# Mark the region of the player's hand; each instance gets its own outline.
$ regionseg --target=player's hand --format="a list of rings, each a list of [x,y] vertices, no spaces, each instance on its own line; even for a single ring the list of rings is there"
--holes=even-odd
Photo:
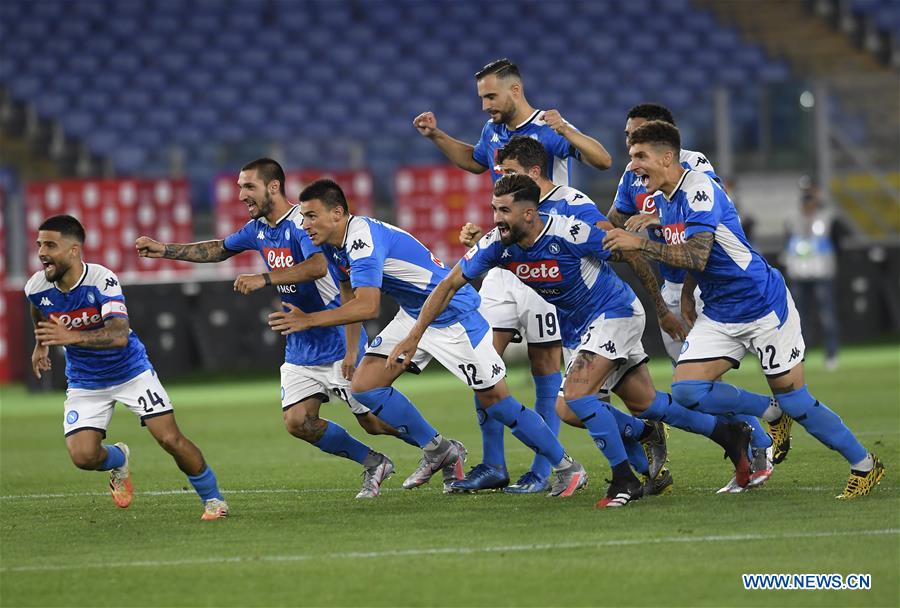
[[[45,347],[54,346],[63,346],[75,344],[80,341],[80,337],[79,332],[69,330],[60,320],[54,321],[39,321],[34,332],[36,340],[38,344]]]
[[[429,138],[434,136],[437,130],[437,120],[433,112],[428,111],[420,114],[414,119],[413,124],[421,135]]]
[[[385,367],[395,371],[398,367],[402,369],[408,368],[412,364],[414,356],[416,352],[420,338],[410,335],[395,346],[389,355],[385,363]]]
[[[609,231],[603,239],[603,244],[604,248],[610,251],[636,251],[640,249],[641,243],[644,239],[639,236],[618,228],[616,228]]]
[[[358,351],[350,351],[348,350],[341,364],[341,371],[342,375],[346,380],[351,381],[356,368],[356,363],[358,356]]]
[[[460,243],[467,247],[471,247],[480,239],[483,234],[482,228],[472,223],[467,223],[460,229],[459,239]]]
[[[31,358],[32,368],[36,377],[41,380],[42,376],[42,372],[51,370],[52,366],[51,360],[49,356],[49,347],[37,344],[34,349]]]
[[[262,274],[241,274],[236,279],[233,287],[235,291],[243,295],[247,295],[261,288],[265,287],[265,280]]]
[[[682,291],[681,302],[681,316],[688,329],[692,329],[696,321],[697,315],[695,302],[692,293],[685,294],[683,289]]]
[[[673,340],[680,341],[684,341],[686,334],[685,329],[680,319],[671,312],[667,311],[666,314],[659,318],[659,324],[662,330],[670,336]]]
[[[139,257],[154,258],[160,258],[164,257],[165,249],[165,245],[146,236],[141,236],[136,239],[135,246]]]
[[[625,223],[625,229],[631,232],[640,232],[649,228],[661,225],[657,213],[651,214],[638,214],[628,217]]]
[[[558,134],[564,136],[572,129],[572,125],[567,122],[555,108],[544,112],[542,116],[543,121]]]
[[[281,335],[287,335],[308,329],[313,326],[309,320],[309,315],[305,313],[293,304],[284,302],[283,306],[289,309],[287,312],[281,311],[270,313],[268,317],[268,322],[271,329],[281,333]]]

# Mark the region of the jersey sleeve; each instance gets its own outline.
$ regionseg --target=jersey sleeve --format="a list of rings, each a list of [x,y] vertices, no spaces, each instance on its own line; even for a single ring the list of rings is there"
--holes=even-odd
[[[554,156],[563,159],[573,157],[580,160],[581,156],[577,149],[564,137],[553,131],[546,136],[544,143],[545,148]]]
[[[361,287],[375,287],[380,289],[382,285],[384,272],[384,264],[387,246],[381,234],[362,218],[356,218],[348,231],[345,248],[349,262],[349,273],[351,285],[354,289]]]
[[[575,218],[569,218],[563,230],[565,240],[571,252],[580,257],[588,257],[603,260],[609,260],[610,252],[603,247],[603,240],[607,233],[602,229]]]
[[[488,121],[483,128],[478,141],[475,145],[472,156],[475,161],[481,165],[489,169],[491,168],[492,160],[489,156],[488,142],[490,137],[490,121]]]
[[[255,222],[251,220],[239,230],[225,237],[223,245],[226,249],[233,252],[241,252],[247,250],[258,250],[255,226]]]
[[[502,246],[496,233],[496,229],[492,229],[470,248],[459,262],[460,268],[465,278],[470,281],[480,277],[492,268],[499,265]]]
[[[722,204],[711,179],[705,176],[692,178],[684,191],[686,196],[687,208],[685,218],[685,238],[689,238],[695,234],[706,232],[715,232],[717,226],[720,222],[722,211]]]
[[[105,269],[96,284],[96,288],[97,292],[96,296],[101,315],[104,321],[111,317],[122,317],[127,318],[128,314],[123,293],[117,276],[111,270]]]
[[[626,171],[622,176],[617,187],[614,203],[615,209],[626,215],[636,215],[638,211],[636,204],[634,187],[631,185],[635,176],[630,171]]]

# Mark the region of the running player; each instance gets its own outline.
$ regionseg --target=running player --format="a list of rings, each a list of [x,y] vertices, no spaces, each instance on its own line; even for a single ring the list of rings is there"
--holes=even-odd
[[[633,172],[629,165],[619,181],[614,201],[608,215],[612,226],[638,232],[646,229],[649,239],[665,243],[654,200],[644,187],[642,179]],[[744,421],[754,430],[751,439],[751,478],[748,488],[759,487],[767,481],[774,471],[773,464],[783,460],[789,447],[789,442],[775,447],[771,438],[755,417],[738,415],[726,417],[731,421]],[[689,289],[683,289],[687,271],[681,268],[675,268],[663,263],[658,263],[660,274],[664,280],[661,293],[665,306],[679,319],[690,316],[697,306],[702,307],[702,301],[694,298],[692,280],[688,281]],[[627,137],[638,127],[650,120],[661,120],[674,125],[674,117],[669,109],[659,104],[647,103],[635,106],[629,110],[624,130],[627,149]],[[703,172],[718,183],[722,183],[707,157],[699,152],[681,149],[678,162],[685,168]],[[688,327],[685,320],[677,334],[661,330],[664,346],[674,366],[680,354]],[[737,493],[744,489],[733,479],[718,491],[721,493]],[[682,310],[682,300],[686,304]]]
[[[539,213],[540,187],[528,176],[519,174],[503,176],[495,185],[492,203],[496,226],[477,243],[431,293],[408,337],[395,347],[389,358],[408,357],[416,348],[428,323],[442,313],[455,293],[492,267],[502,265],[512,270],[525,283],[557,307],[564,344],[573,346],[575,353],[567,367],[563,391],[567,406],[582,422],[611,465],[613,477],[605,496],[597,504],[597,508],[620,507],[642,496],[642,484],[632,473],[610,406],[596,396],[605,384],[627,395],[629,404],[643,418],[666,421],[671,425],[708,436],[726,449],[744,486],[749,480],[749,463],[746,455],[750,430],[746,425],[717,423],[714,417],[690,411],[674,402],[669,395],[655,391],[644,364],[647,359],[640,342],[644,326],[643,308],[633,292],[611,269],[605,260],[623,258],[619,255],[612,256],[600,246],[606,231],[571,217]],[[638,429],[644,424],[635,418],[632,428]]]
[[[497,154],[498,165],[506,175],[517,174],[530,176],[540,188],[539,212],[555,215],[572,216],[589,224],[609,228],[609,222],[587,195],[573,188],[554,184],[546,175],[547,154],[540,142],[529,137],[515,136]],[[621,432],[637,433],[631,437],[623,436],[631,466],[653,483],[646,486],[646,493],[661,493],[671,488],[672,480],[671,473],[665,467],[667,456],[665,430],[662,423],[651,421],[640,423],[638,429],[633,428],[634,418],[612,408]],[[487,273],[498,272],[502,290],[481,291],[483,307],[497,314],[507,311],[503,327],[533,328],[535,319],[540,329],[550,324],[541,324],[532,307],[516,311],[518,292],[524,288],[531,299],[539,299],[546,307],[551,305],[508,270],[492,269]],[[657,313],[661,314],[660,325],[672,331],[681,331],[681,325],[677,319],[666,307],[660,296],[656,280],[646,261],[640,256],[631,255],[628,260],[650,294],[655,294]],[[460,241],[471,248],[482,236],[481,228],[470,223],[461,228]],[[562,398],[558,395],[555,406],[556,412],[564,412],[566,423],[576,426],[584,426],[569,410]],[[541,463],[536,459],[527,475],[536,476]],[[498,303],[488,299],[498,292],[507,296]],[[637,439],[643,443],[647,455],[641,456]],[[549,426],[552,419],[558,425],[558,416],[544,416]],[[577,344],[567,344],[566,350],[568,356]],[[453,487],[462,486],[467,480],[453,483]],[[601,392],[601,398],[609,398],[607,392]],[[515,485],[505,491],[517,491]],[[554,324],[554,335],[560,336]]]
[[[242,251],[258,250],[270,272],[252,275],[240,275],[235,282],[235,290],[245,294],[269,285],[275,285],[283,303],[311,312],[338,307],[341,301],[338,283],[320,248],[312,244],[302,227],[302,220],[298,206],[289,203],[284,191],[285,176],[282,167],[273,159],[263,158],[245,164],[238,177],[239,200],[246,205],[251,219],[244,227],[224,239],[190,244],[164,244],[145,236],[136,239],[138,255],[196,262],[221,262]],[[324,452],[353,460],[364,467],[362,488],[355,498],[374,498],[379,494],[381,484],[393,473],[394,465],[389,458],[355,439],[339,423],[319,417],[320,406],[334,396],[346,402],[362,427],[371,434],[398,434],[382,423],[349,394],[349,381],[366,345],[366,336],[358,323],[347,326],[312,330],[289,336],[286,342],[285,361],[281,368],[281,403],[286,430],[293,436],[308,442]]]
[[[603,171],[611,166],[611,157],[599,142],[583,134],[562,118],[557,110],[540,111],[532,107],[525,98],[523,81],[518,67],[507,59],[500,59],[487,65],[475,75],[477,90],[483,109],[490,115],[475,146],[456,140],[438,128],[436,117],[430,111],[421,114],[412,121],[420,134],[431,139],[457,167],[476,174],[489,170],[494,182],[502,175],[497,158],[500,149],[514,136],[533,137],[542,144],[552,161],[547,171],[556,183],[568,186],[573,158],[578,158]],[[557,330],[558,324],[555,309],[504,270],[496,269],[487,274],[481,286],[482,312],[494,331],[494,348],[502,355],[511,341],[526,340],[536,396],[534,407],[555,433],[558,429],[559,421],[555,411],[555,402],[562,378],[560,373],[561,349]],[[482,436],[483,460],[453,487],[468,491],[502,488],[510,482],[505,460],[503,425],[486,416],[476,402],[475,407]],[[530,493],[546,491],[551,465],[537,456],[530,469],[515,483],[504,489],[511,493]]]
[[[666,242],[658,243],[620,229],[611,230],[603,242],[612,251],[640,251],[651,259],[688,270],[697,280],[703,300],[703,309],[687,336],[675,372],[672,394],[680,402],[712,414],[746,414],[767,419],[775,437],[789,437],[792,419],[797,420],[810,434],[845,457],[852,468],[845,489],[837,498],[848,499],[868,494],[884,475],[884,467],[879,459],[867,451],[835,413],[811,395],[805,382],[803,361],[805,349],[798,314],[781,274],[767,263],[747,242],[733,204],[723,189],[708,175],[682,167],[679,162],[680,134],[675,126],[662,121],[651,121],[632,131],[628,141],[632,168],[649,192],[662,191],[656,202]],[[776,401],[773,405],[768,396],[751,393],[715,379],[738,365],[749,348],[754,349]]]
[[[391,349],[409,333],[429,292],[449,272],[424,245],[403,230],[370,218],[350,215],[342,189],[332,180],[319,180],[306,187],[299,197],[305,227],[312,241],[327,251],[355,292],[355,297],[338,308],[309,314],[297,309],[270,314],[270,326],[286,334],[314,327],[326,327],[368,320],[377,317],[382,292],[392,296],[401,307],[396,316],[372,342],[352,380],[352,395],[394,428],[403,428],[426,451],[418,469],[403,482],[406,489],[427,483],[435,472],[443,469],[445,489],[452,480],[461,478],[466,451],[460,442],[445,439],[424,419],[412,403],[391,385],[407,367],[418,372],[434,358],[470,387],[488,416],[511,428],[514,435],[533,450],[548,458],[556,469],[550,494],[567,497],[586,484],[587,475],[582,466],[567,456],[555,436],[539,416],[518,403],[507,391],[504,362],[492,347],[492,330],[479,312],[480,297],[472,287],[460,292],[447,305],[447,310],[425,329],[422,348],[414,351],[402,362],[386,358]]]
[[[103,444],[116,401],[120,402],[137,415],[162,448],[170,454],[204,503],[203,521],[226,518],[230,511],[218,487],[216,476],[195,444],[182,434],[176,423],[172,404],[148,358],[143,344],[130,329],[126,303],[117,275],[101,265],[85,263],[81,256],[86,231],[77,219],[68,215],[57,215],[47,219],[40,225],[37,238],[38,254],[44,269],[35,273],[24,286],[35,328],[36,343],[32,356],[32,368],[38,378],[51,368],[50,346],[65,346],[67,388],[63,426],[68,450],[73,463],[80,469],[110,471],[109,487],[114,503],[121,508],[127,508],[133,500],[133,486],[130,471],[130,449],[125,443]]]

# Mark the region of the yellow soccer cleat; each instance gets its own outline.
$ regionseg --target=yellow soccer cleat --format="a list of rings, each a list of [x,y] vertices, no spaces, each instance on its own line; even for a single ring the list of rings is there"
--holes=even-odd
[[[840,495],[836,496],[837,499],[847,500],[863,496],[868,495],[871,491],[881,480],[885,473],[885,468],[883,464],[876,456],[872,455],[874,463],[872,470],[866,472],[851,470],[847,484],[844,490]]]
[[[790,433],[793,422],[792,418],[786,414],[782,414],[782,416],[776,420],[771,422],[767,422],[769,429],[769,434],[773,441],[773,453],[772,460],[773,464],[779,464],[786,458],[791,446],[791,437]]]
[[[127,445],[121,442],[113,444],[122,450],[125,456],[125,461],[123,465],[110,470],[109,486],[111,495],[116,506],[120,508],[127,508],[131,504],[133,496],[133,487],[130,475],[129,463],[130,455],[130,451]]]

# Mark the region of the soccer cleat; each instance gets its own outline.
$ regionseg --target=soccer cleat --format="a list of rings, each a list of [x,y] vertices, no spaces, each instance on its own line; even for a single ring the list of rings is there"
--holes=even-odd
[[[208,521],[226,518],[230,512],[227,504],[224,500],[213,498],[205,501],[205,508],[200,520]]]
[[[773,441],[773,456],[772,460],[774,464],[779,464],[786,458],[791,446],[791,437],[790,433],[793,422],[792,418],[786,414],[782,414],[782,416],[776,420],[768,423],[769,433]]]
[[[568,497],[574,494],[578,490],[587,486],[588,478],[587,472],[581,464],[567,456],[564,456],[564,468],[554,468],[552,475],[552,481],[550,487],[549,495],[555,497]]]
[[[379,495],[381,484],[389,478],[394,473],[394,464],[388,457],[382,454],[377,454],[380,458],[376,464],[370,467],[365,468],[362,474],[363,478],[362,488],[356,496],[357,499],[375,498]]]
[[[774,451],[773,445],[766,448],[752,448],[751,471],[750,480],[748,484],[748,488],[760,487],[765,484],[774,472],[773,455]]]
[[[655,421],[645,420],[644,422],[652,429],[651,433],[641,440],[642,445],[648,460],[649,466],[649,475],[650,479],[656,479],[665,466],[668,459],[667,445],[668,431],[668,426],[659,421]]]
[[[113,444],[122,450],[125,456],[125,460],[124,464],[109,471],[109,486],[111,495],[116,506],[120,508],[127,508],[131,504],[133,496],[133,487],[130,475],[129,463],[130,455],[130,451],[127,445],[121,442]]]
[[[882,462],[873,454],[873,468],[868,472],[853,470],[851,469],[850,475],[846,486],[842,493],[835,497],[838,499],[847,500],[867,495],[881,480],[885,473],[885,468]]]
[[[643,495],[643,487],[639,480],[633,477],[623,481],[612,480],[605,496],[596,503],[595,507],[599,509],[624,507],[630,502],[640,499]]]
[[[665,466],[659,473],[656,478],[651,479],[647,476],[642,476],[641,480],[642,486],[642,492],[643,496],[658,495],[666,494],[672,491],[673,487],[673,478],[669,469]]]
[[[730,481],[716,492],[717,494],[728,493],[740,493],[750,488],[745,488],[738,485],[736,477],[732,477]]]
[[[726,424],[727,430],[729,437],[725,445],[725,457],[730,459],[735,467],[735,480],[738,486],[744,488],[749,484],[751,471],[750,466],[750,462],[747,455],[752,431],[751,427],[747,423],[740,422]]]
[[[519,478],[516,483],[508,486],[503,489],[504,492],[514,494],[542,493],[549,490],[550,483],[549,479],[541,478],[532,471],[528,471]]]
[[[448,488],[450,483],[463,477],[463,465],[467,456],[467,452],[463,444],[455,440],[449,440],[447,448],[442,452],[435,454],[424,453],[416,470],[403,482],[402,487],[406,489],[410,489],[426,484],[437,471],[442,470],[443,474],[445,492]]]
[[[449,485],[449,492],[476,492],[482,490],[497,490],[506,487],[509,483],[510,479],[507,471],[505,467],[480,463],[470,470],[463,479],[452,481]]]

